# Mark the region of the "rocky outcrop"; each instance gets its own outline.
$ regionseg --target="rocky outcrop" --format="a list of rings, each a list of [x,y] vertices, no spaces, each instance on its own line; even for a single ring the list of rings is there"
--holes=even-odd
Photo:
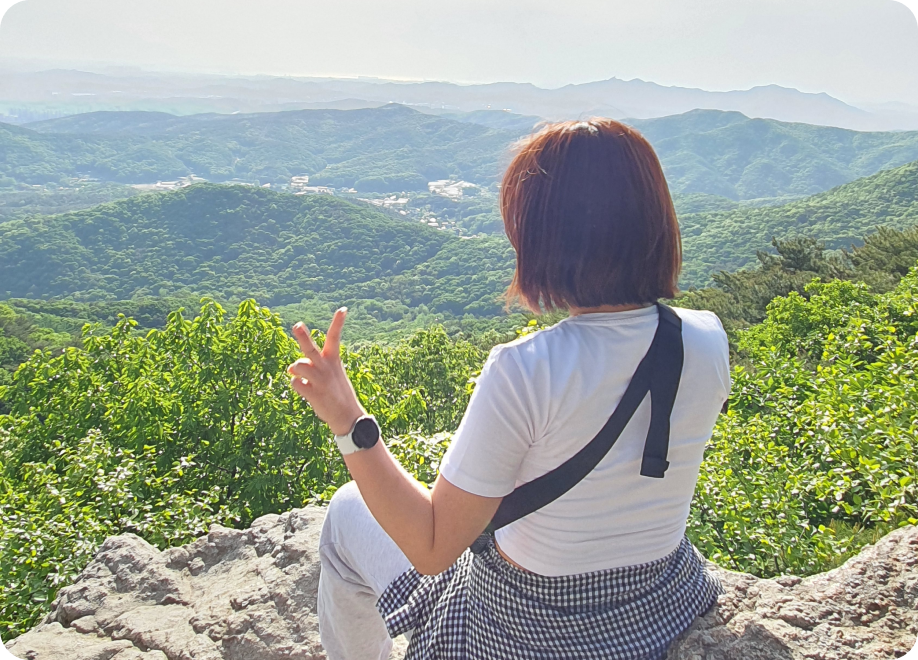
[[[793,577],[763,580],[747,574],[717,570],[725,590],[714,609],[695,623],[673,646],[667,660],[885,660],[902,657],[914,647],[918,638],[918,527],[906,527],[893,532],[837,569],[804,579]]]
[[[59,593],[50,614],[32,631],[7,644],[8,650],[23,660],[316,660],[326,658],[319,641],[316,611],[316,595],[319,572],[318,542],[325,509],[309,508],[259,518],[245,531],[214,526],[208,535],[191,544],[161,552],[133,534],[109,538],[76,582]]]
[[[61,591],[50,614],[35,629],[8,644],[9,651],[24,660],[317,660],[325,658],[318,639],[315,610],[318,575],[318,537],[324,510],[311,508],[260,518],[245,532],[216,527],[205,537],[190,545],[160,552],[134,535],[109,538],[76,583]],[[761,580],[748,575],[719,571],[726,592],[716,607],[681,637],[668,655],[671,660],[785,660],[809,658],[823,660],[885,659],[901,657],[912,648],[918,635],[918,527],[897,530],[835,571],[805,579]],[[400,645],[392,656],[400,658],[404,645]]]

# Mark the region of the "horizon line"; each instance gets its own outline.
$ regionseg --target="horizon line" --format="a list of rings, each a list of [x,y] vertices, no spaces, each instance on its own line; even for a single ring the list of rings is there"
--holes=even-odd
[[[28,74],[37,74],[55,71],[65,71],[112,77],[133,73],[141,75],[164,75],[246,79],[257,78],[269,78],[308,81],[372,82],[400,84],[425,84],[434,83],[465,87],[486,86],[503,84],[529,86],[546,91],[556,91],[569,87],[576,87],[604,82],[617,81],[626,83],[637,82],[654,85],[664,88],[703,92],[710,94],[726,94],[766,88],[776,88],[813,96],[826,96],[854,107],[856,102],[847,101],[826,91],[809,91],[776,83],[754,84],[747,88],[712,89],[675,84],[667,84],[639,77],[623,78],[616,76],[552,86],[543,86],[530,81],[508,80],[452,80],[448,79],[387,77],[357,74],[331,74],[323,75],[284,73],[231,71],[216,71],[170,68],[152,68],[108,62],[62,62],[51,60],[39,60],[26,58],[2,57],[0,61],[0,72]],[[897,101],[873,101],[874,104],[893,103]]]

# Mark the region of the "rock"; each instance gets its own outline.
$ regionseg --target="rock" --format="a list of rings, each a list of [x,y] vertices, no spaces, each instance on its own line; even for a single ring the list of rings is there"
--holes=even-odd
[[[109,538],[74,584],[62,590],[48,615],[35,629],[8,644],[8,651],[25,660],[306,660],[326,658],[319,642],[316,612],[316,593],[319,573],[318,542],[325,509],[311,508],[260,518],[245,532],[214,526],[208,535],[187,546],[160,551],[132,534]]]
[[[671,648],[666,660],[886,660],[902,657],[914,647],[918,638],[918,527],[906,527],[893,532],[837,569],[804,579],[789,576],[770,580],[762,580],[749,575],[716,569],[726,592],[712,611],[700,618]]]
[[[318,660],[326,658],[319,641],[315,608],[319,568],[317,547],[324,509],[310,508],[260,518],[245,532],[214,526],[208,535],[189,545],[160,552],[135,535],[108,538],[76,583],[62,590],[48,615],[36,628],[6,645],[9,651],[22,660]],[[900,528],[835,571],[804,579],[789,577],[767,580],[716,569],[727,591],[712,611],[698,620],[670,649],[669,660],[859,660],[899,658],[912,648],[918,635],[918,527]],[[405,645],[402,640],[392,658],[402,657]]]

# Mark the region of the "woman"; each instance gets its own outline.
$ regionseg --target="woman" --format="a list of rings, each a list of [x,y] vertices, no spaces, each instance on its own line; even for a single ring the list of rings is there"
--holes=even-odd
[[[338,356],[346,309],[337,311],[320,352],[301,323],[293,329],[305,357],[291,366],[292,386],[333,430],[354,481],[340,489],[330,503],[321,542],[322,569],[318,600],[321,638],[331,660],[385,660],[391,650],[390,636],[410,635],[409,659],[660,658],[678,634],[712,605],[720,588],[683,534],[703,452],[730,388],[727,338],[717,318],[712,313],[662,308],[653,303],[675,296],[682,256],[676,215],[658,159],[645,139],[632,129],[609,119],[551,124],[524,142],[502,181],[501,208],[507,234],[518,259],[509,294],[534,310],[567,309],[570,317],[553,326],[492,350],[431,491],[412,478],[393,458],[356,397]],[[639,373],[667,372],[676,373],[669,404],[645,387],[634,399],[613,447],[558,499],[498,530],[472,553],[468,551],[511,492],[565,464],[605,431]],[[664,316],[682,329],[669,343],[677,348],[682,367],[650,350],[662,333]],[[662,438],[662,455],[648,458],[654,424]]]

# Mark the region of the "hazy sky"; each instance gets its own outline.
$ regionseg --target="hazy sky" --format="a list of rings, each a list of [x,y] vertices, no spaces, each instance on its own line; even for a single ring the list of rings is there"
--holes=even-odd
[[[664,84],[724,90],[774,83],[809,91],[824,91],[848,101],[901,101],[918,105],[918,20],[904,5],[892,0],[580,0],[576,3],[557,0],[25,0],[17,3],[0,0],[0,10],[12,4],[0,27],[0,56],[87,63],[114,63],[155,68],[220,72],[431,79],[461,82],[516,81],[552,86],[610,78],[641,78]]]

